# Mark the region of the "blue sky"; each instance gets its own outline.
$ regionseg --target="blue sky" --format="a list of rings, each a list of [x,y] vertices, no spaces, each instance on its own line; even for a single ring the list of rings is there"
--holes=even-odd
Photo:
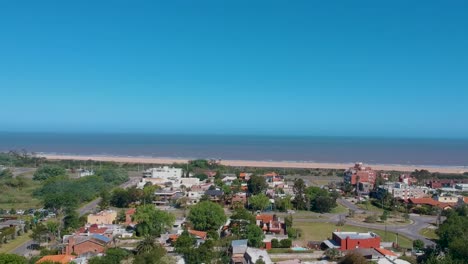
[[[443,137],[467,137],[468,130],[468,3],[461,1],[201,1],[0,1],[0,131],[51,131],[193,133],[375,136]]]

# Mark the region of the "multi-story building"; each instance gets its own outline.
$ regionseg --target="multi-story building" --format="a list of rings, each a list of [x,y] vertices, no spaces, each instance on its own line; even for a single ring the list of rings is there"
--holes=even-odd
[[[354,167],[352,167],[345,171],[344,178],[344,182],[363,189],[359,191],[367,191],[373,188],[374,185],[377,178],[377,173],[371,167],[367,167],[362,164],[364,163],[356,163]]]
[[[428,193],[429,189],[427,187],[411,186],[407,184],[401,182],[397,182],[395,183],[390,183],[380,186],[379,185],[378,192],[382,194],[383,194],[387,192],[391,194],[393,198],[405,200],[412,198],[422,198],[428,196],[427,192]],[[376,198],[380,198],[382,197],[378,197]]]
[[[177,168],[165,166],[163,167],[151,168],[147,170],[143,173],[143,176],[149,178],[160,178],[168,180],[177,181],[181,178],[183,174],[183,170],[181,168]]]

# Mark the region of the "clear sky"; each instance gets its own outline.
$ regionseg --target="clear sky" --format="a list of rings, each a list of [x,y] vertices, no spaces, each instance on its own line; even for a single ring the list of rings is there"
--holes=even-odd
[[[61,1],[0,1],[0,131],[56,131],[261,134],[440,137],[468,137],[468,1],[271,1],[219,1]]]

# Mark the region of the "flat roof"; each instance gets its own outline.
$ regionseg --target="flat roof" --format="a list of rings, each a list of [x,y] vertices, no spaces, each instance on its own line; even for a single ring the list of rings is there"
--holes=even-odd
[[[379,237],[378,235],[372,232],[363,233],[355,232],[334,232],[332,233],[342,239],[346,239],[348,237],[351,239],[368,239],[372,238]]]

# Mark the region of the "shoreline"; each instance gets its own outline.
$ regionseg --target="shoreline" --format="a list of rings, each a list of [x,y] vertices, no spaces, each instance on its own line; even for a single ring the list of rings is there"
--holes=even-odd
[[[354,163],[310,162],[276,161],[234,160],[221,160],[221,165],[236,167],[252,167],[275,168],[317,169],[347,169],[350,167],[354,166]],[[191,159],[183,158],[168,158],[162,157],[158,158],[148,157],[133,157],[111,156],[87,155],[68,155],[46,154],[38,154],[38,156],[51,160],[80,160],[84,161],[89,160],[110,162],[127,163],[154,164],[161,164],[186,163]],[[393,164],[369,164],[364,161],[364,164],[371,167],[376,170],[410,172],[423,169],[433,172],[446,173],[453,173],[460,174],[468,171],[468,167],[446,166],[403,165]]]

